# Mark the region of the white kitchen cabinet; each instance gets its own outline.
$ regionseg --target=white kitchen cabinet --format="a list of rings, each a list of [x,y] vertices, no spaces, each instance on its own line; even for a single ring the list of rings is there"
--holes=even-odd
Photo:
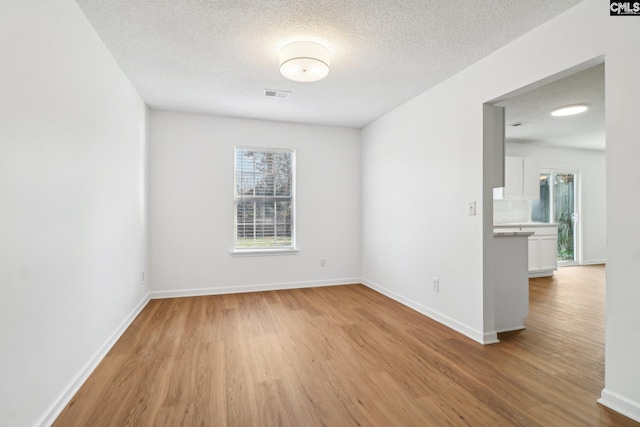
[[[540,171],[538,162],[529,158],[523,158],[523,198],[529,200],[536,200],[540,199]]]
[[[557,245],[558,247],[557,228],[555,234],[547,235],[539,237],[539,271],[553,271],[557,270]]]
[[[529,237],[529,254],[528,258],[529,262],[528,269],[529,273],[529,277],[543,277],[552,276],[554,271],[557,270],[557,225],[547,225],[549,226],[529,227],[523,227],[524,230],[535,233]]]
[[[501,189],[494,189],[494,199],[521,200],[536,200],[540,198],[539,181],[539,170],[538,163],[533,159],[508,156],[505,159],[505,186]]]
[[[513,157],[505,157],[505,184],[503,197],[506,199],[523,199],[523,158]]]

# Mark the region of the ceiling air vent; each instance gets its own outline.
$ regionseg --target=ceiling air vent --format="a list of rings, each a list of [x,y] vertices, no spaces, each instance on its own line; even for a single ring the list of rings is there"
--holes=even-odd
[[[264,91],[264,95],[265,97],[278,98],[288,98],[291,94],[291,92],[289,91],[273,90],[265,89]]]
[[[515,122],[510,124],[507,126],[514,127],[518,127],[527,126],[531,125],[529,123],[521,122]]]

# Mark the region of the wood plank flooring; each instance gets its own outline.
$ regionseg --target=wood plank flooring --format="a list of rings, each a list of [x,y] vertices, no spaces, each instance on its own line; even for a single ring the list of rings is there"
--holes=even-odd
[[[640,425],[595,403],[603,386],[604,334],[604,266],[562,268],[553,279],[532,279],[530,285],[530,314],[524,331],[501,334],[499,344],[488,346],[481,345],[361,285],[201,297],[154,300],[148,304],[58,418],[54,426],[511,426],[635,426]]]

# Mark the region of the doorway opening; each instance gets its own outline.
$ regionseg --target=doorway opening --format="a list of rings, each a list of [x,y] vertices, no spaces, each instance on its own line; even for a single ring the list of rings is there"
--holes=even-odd
[[[577,264],[606,264],[606,231],[605,214],[606,168],[604,110],[604,57],[598,57],[494,99],[486,104],[495,110],[492,116],[485,113],[484,128],[487,184],[484,195],[485,202],[494,209],[486,209],[487,217],[484,226],[485,236],[489,237],[496,227],[525,226],[531,225],[544,228],[540,223],[555,223],[562,226],[557,235],[559,242],[546,240],[545,259],[553,261],[556,268]],[[522,175],[522,199],[495,204],[495,182],[506,184],[506,164],[509,157],[537,164],[534,174],[527,174],[523,166]],[[551,113],[558,105],[589,104],[588,113],[561,120],[552,119]],[[525,180],[535,186],[546,186],[541,194],[529,197],[529,192],[525,193]],[[498,257],[487,257],[487,277],[501,265]],[[485,286],[485,294],[495,302],[496,288]],[[547,201],[543,208],[533,206],[541,196]],[[529,261],[529,277],[536,277]],[[491,251],[491,240],[485,238],[487,248]],[[501,141],[497,128],[503,129]],[[496,314],[496,306],[489,310]],[[495,117],[502,119],[500,126]],[[505,208],[512,210],[505,215]]]

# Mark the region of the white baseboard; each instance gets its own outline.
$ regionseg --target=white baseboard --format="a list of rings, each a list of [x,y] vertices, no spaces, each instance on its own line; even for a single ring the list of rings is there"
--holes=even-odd
[[[498,340],[497,332],[491,332],[489,333],[484,333],[483,335],[483,339],[480,344],[486,345],[499,343],[499,338]]]
[[[640,402],[634,401],[618,394],[605,388],[602,390],[601,397],[597,402],[640,423]]]
[[[156,299],[200,296],[230,294],[277,290],[306,288],[341,285],[356,284],[362,283],[360,278],[345,278],[343,279],[322,280],[312,281],[275,283],[220,287],[187,289],[181,290],[154,291],[150,292],[150,299]]]
[[[478,331],[451,318],[428,308],[414,301],[404,297],[394,292],[366,279],[362,279],[362,283],[372,289],[440,323],[482,344],[491,344],[499,342],[496,332],[485,333]]]
[[[543,271],[539,271],[529,272],[528,274],[528,278],[536,278],[547,277],[551,277],[555,274],[554,273],[555,270],[547,270]]]
[[[137,316],[144,308],[150,300],[148,293],[143,298],[122,322],[96,353],[85,365],[76,376],[63,390],[44,414],[40,418],[36,424],[43,427],[52,425],[53,423],[73,397],[113,346]]]
[[[510,332],[515,331],[522,330],[526,329],[526,326],[522,324],[517,324],[519,325],[514,325],[506,327],[497,328],[496,332],[499,333]]]
[[[150,292],[150,299],[157,299],[202,296],[266,291],[342,285],[357,284],[361,283],[372,289],[397,301],[445,325],[482,344],[493,344],[499,342],[496,332],[482,333],[474,330],[446,316],[428,309],[419,304],[365,279],[355,278],[334,279],[327,281],[315,281],[295,282],[277,283],[254,285],[233,286],[209,288],[199,288],[180,290],[156,291]]]
[[[591,265],[606,264],[606,259],[597,259],[595,260],[584,260],[579,264],[582,265]]]

